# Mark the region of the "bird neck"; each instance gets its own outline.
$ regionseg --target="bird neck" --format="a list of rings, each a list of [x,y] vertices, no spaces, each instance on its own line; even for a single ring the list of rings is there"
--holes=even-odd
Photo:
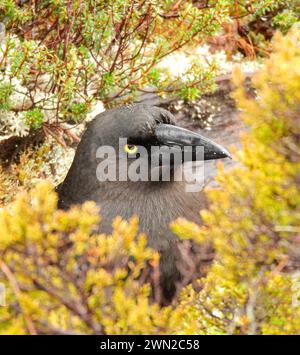
[[[168,234],[170,236],[169,224],[179,217],[184,217],[190,220],[199,222],[199,210],[203,207],[204,201],[203,194],[197,193],[186,192],[185,185],[183,182],[159,182],[155,183],[151,182],[121,182],[112,182],[99,189],[99,196],[91,199],[96,201],[100,201],[101,213],[103,220],[102,227],[108,231],[110,230],[110,225],[113,217],[118,216],[128,219],[134,215],[138,216],[141,224],[144,228],[143,232],[151,235],[154,230],[157,237]]]

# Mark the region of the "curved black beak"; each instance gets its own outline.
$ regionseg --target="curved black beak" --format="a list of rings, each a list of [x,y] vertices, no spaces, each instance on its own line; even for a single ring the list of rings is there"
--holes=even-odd
[[[185,147],[190,147],[195,148],[200,146],[204,147],[204,160],[211,160],[215,159],[228,158],[232,159],[231,155],[225,148],[221,146],[209,139],[199,134],[183,128],[177,126],[166,124],[160,124],[155,130],[155,134],[156,138],[161,145]]]

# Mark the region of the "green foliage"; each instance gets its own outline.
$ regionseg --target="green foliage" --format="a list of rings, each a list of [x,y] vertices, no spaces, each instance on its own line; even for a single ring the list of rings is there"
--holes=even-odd
[[[10,106],[10,97],[13,91],[13,87],[10,84],[6,83],[1,83],[0,86],[0,110],[9,110]]]
[[[299,22],[300,20],[300,11],[297,15],[294,10],[285,9],[280,13],[276,15],[273,19],[273,24],[274,28],[279,29],[282,33],[286,34],[292,26]]]
[[[44,116],[40,109],[36,108],[33,109],[26,112],[25,113],[22,118],[26,124],[27,125],[34,130],[35,130],[41,127],[43,123],[44,119]]]
[[[276,31],[280,31],[285,35],[293,25],[299,24],[300,18],[300,6],[298,0],[273,0],[268,1],[232,1],[231,14],[235,21],[231,25],[227,23],[224,27],[227,36],[227,49],[230,54],[238,49],[250,58],[254,58],[258,55],[264,57],[268,57],[271,52],[270,42]]]
[[[235,154],[241,166],[225,172],[221,166],[218,181],[221,188],[207,192],[211,203],[209,210],[200,212],[204,223],[199,231],[193,227],[196,240],[200,241],[209,236],[214,246],[216,254],[214,262],[206,278],[201,280],[202,289],[198,295],[192,290],[183,294],[181,306],[185,313],[186,332],[217,334],[297,334],[300,330],[300,304],[294,301],[299,293],[300,280],[295,280],[295,273],[298,268],[299,253],[300,205],[299,181],[300,171],[299,135],[300,79],[300,32],[295,30],[285,38],[277,34],[274,45],[274,52],[260,73],[256,75],[253,81],[258,96],[256,100],[249,98],[243,86],[243,76],[236,71],[235,81],[238,88],[234,95],[242,111],[242,118],[251,128],[251,132],[243,137],[243,150]],[[187,230],[187,222],[180,221],[172,227],[176,230]]]
[[[182,1],[176,6],[170,0],[160,1],[121,0],[115,1],[73,1],[70,5],[63,1],[28,1],[21,3],[17,1],[4,0],[0,2],[0,19],[6,24],[6,36],[4,45],[0,46],[0,79],[4,84],[14,82],[13,93],[21,97],[16,111],[28,111],[38,109],[44,112],[44,122],[54,120],[82,121],[95,101],[100,100],[110,106],[130,101],[147,86],[151,85],[151,91],[159,94],[178,95],[185,99],[192,100],[213,89],[213,75],[216,69],[213,63],[208,69],[196,63],[192,63],[186,72],[175,78],[171,75],[168,69],[162,69],[157,66],[166,56],[187,46],[198,44],[208,36],[213,36],[220,28],[220,23],[228,21],[239,12],[241,17],[263,13],[281,4],[279,0],[241,1],[236,9],[235,2],[227,0],[211,2],[210,6],[197,6],[188,0]],[[39,117],[37,127],[41,123]]]
[[[15,88],[15,92],[24,94],[24,101],[19,110],[44,109],[46,106],[50,118],[71,119],[76,122],[83,119],[95,100],[102,100],[108,104],[114,100],[128,101],[132,100],[132,96],[150,82],[158,93],[165,92],[180,93],[183,85],[182,77],[180,85],[172,86],[170,80],[151,80],[150,71],[154,72],[156,66],[164,57],[190,43],[201,39],[207,35],[211,35],[217,31],[220,23],[227,15],[226,6],[227,1],[222,1],[211,8],[197,9],[188,1],[184,1],[176,11],[176,16],[168,18],[168,12],[173,10],[171,1],[160,2],[132,0],[100,1],[74,1],[71,5],[58,1],[44,1],[36,2],[28,1],[22,4],[12,1],[2,1],[0,5],[0,13],[6,24],[6,40],[0,51],[0,61],[3,68],[0,79],[6,83],[16,79],[23,89]],[[203,71],[198,68],[191,68],[189,86],[194,87],[193,96],[205,90],[209,90],[212,83],[210,76],[203,78]],[[207,85],[200,84],[204,78]]]
[[[286,3],[286,0],[268,0],[262,1],[250,0],[252,1],[245,0],[241,0],[243,1],[232,1],[231,4],[231,10],[232,14],[236,14],[238,13],[241,18],[250,14],[253,15],[258,16],[262,16],[266,14],[266,13],[276,9],[285,3]]]
[[[280,30],[285,35],[292,26],[300,23],[300,4],[298,0],[289,0],[282,3],[281,10],[273,17],[272,22],[272,24],[275,29]]]

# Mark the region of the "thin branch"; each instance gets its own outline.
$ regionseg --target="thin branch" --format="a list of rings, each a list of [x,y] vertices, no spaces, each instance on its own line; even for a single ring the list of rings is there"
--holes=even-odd
[[[13,289],[14,293],[19,305],[25,321],[26,326],[30,335],[37,335],[37,332],[33,323],[33,322],[30,317],[26,312],[22,305],[22,302],[20,301],[21,295],[21,291],[20,289],[17,281],[13,274],[9,268],[4,262],[0,260],[0,267],[2,272],[4,273]]]

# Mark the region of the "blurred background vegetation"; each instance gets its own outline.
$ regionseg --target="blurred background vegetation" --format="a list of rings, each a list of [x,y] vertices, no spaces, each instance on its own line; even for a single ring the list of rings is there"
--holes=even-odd
[[[7,307],[0,307],[0,334],[75,334],[79,333],[118,334],[295,334],[300,332],[300,302],[295,297],[299,295],[300,243],[300,132],[299,120],[300,104],[300,6],[298,0],[208,1],[163,1],[121,0],[114,1],[0,0],[0,280],[7,288]],[[148,95],[157,95],[162,100],[182,100],[185,104],[194,105],[205,95],[212,95],[235,64],[242,68],[233,70],[234,91],[232,95],[240,111],[239,118],[247,127],[242,136],[242,145],[234,151],[235,166],[229,172],[219,164],[218,187],[207,191],[210,207],[200,213],[204,224],[200,226],[182,219],[174,222],[171,227],[182,240],[183,246],[191,240],[214,254],[205,267],[204,276],[190,285],[181,284],[177,298],[167,307],[160,307],[158,255],[146,246],[146,237],[138,233],[138,221],[134,218],[130,221],[115,220],[113,235],[95,235],[94,229],[99,220],[97,208],[90,202],[66,212],[56,210],[57,198],[53,187],[64,177],[86,122],[104,109],[141,99]],[[247,68],[251,68],[251,90],[244,84]],[[174,70],[176,59],[185,57],[181,70]],[[226,58],[219,61],[221,52]]]

